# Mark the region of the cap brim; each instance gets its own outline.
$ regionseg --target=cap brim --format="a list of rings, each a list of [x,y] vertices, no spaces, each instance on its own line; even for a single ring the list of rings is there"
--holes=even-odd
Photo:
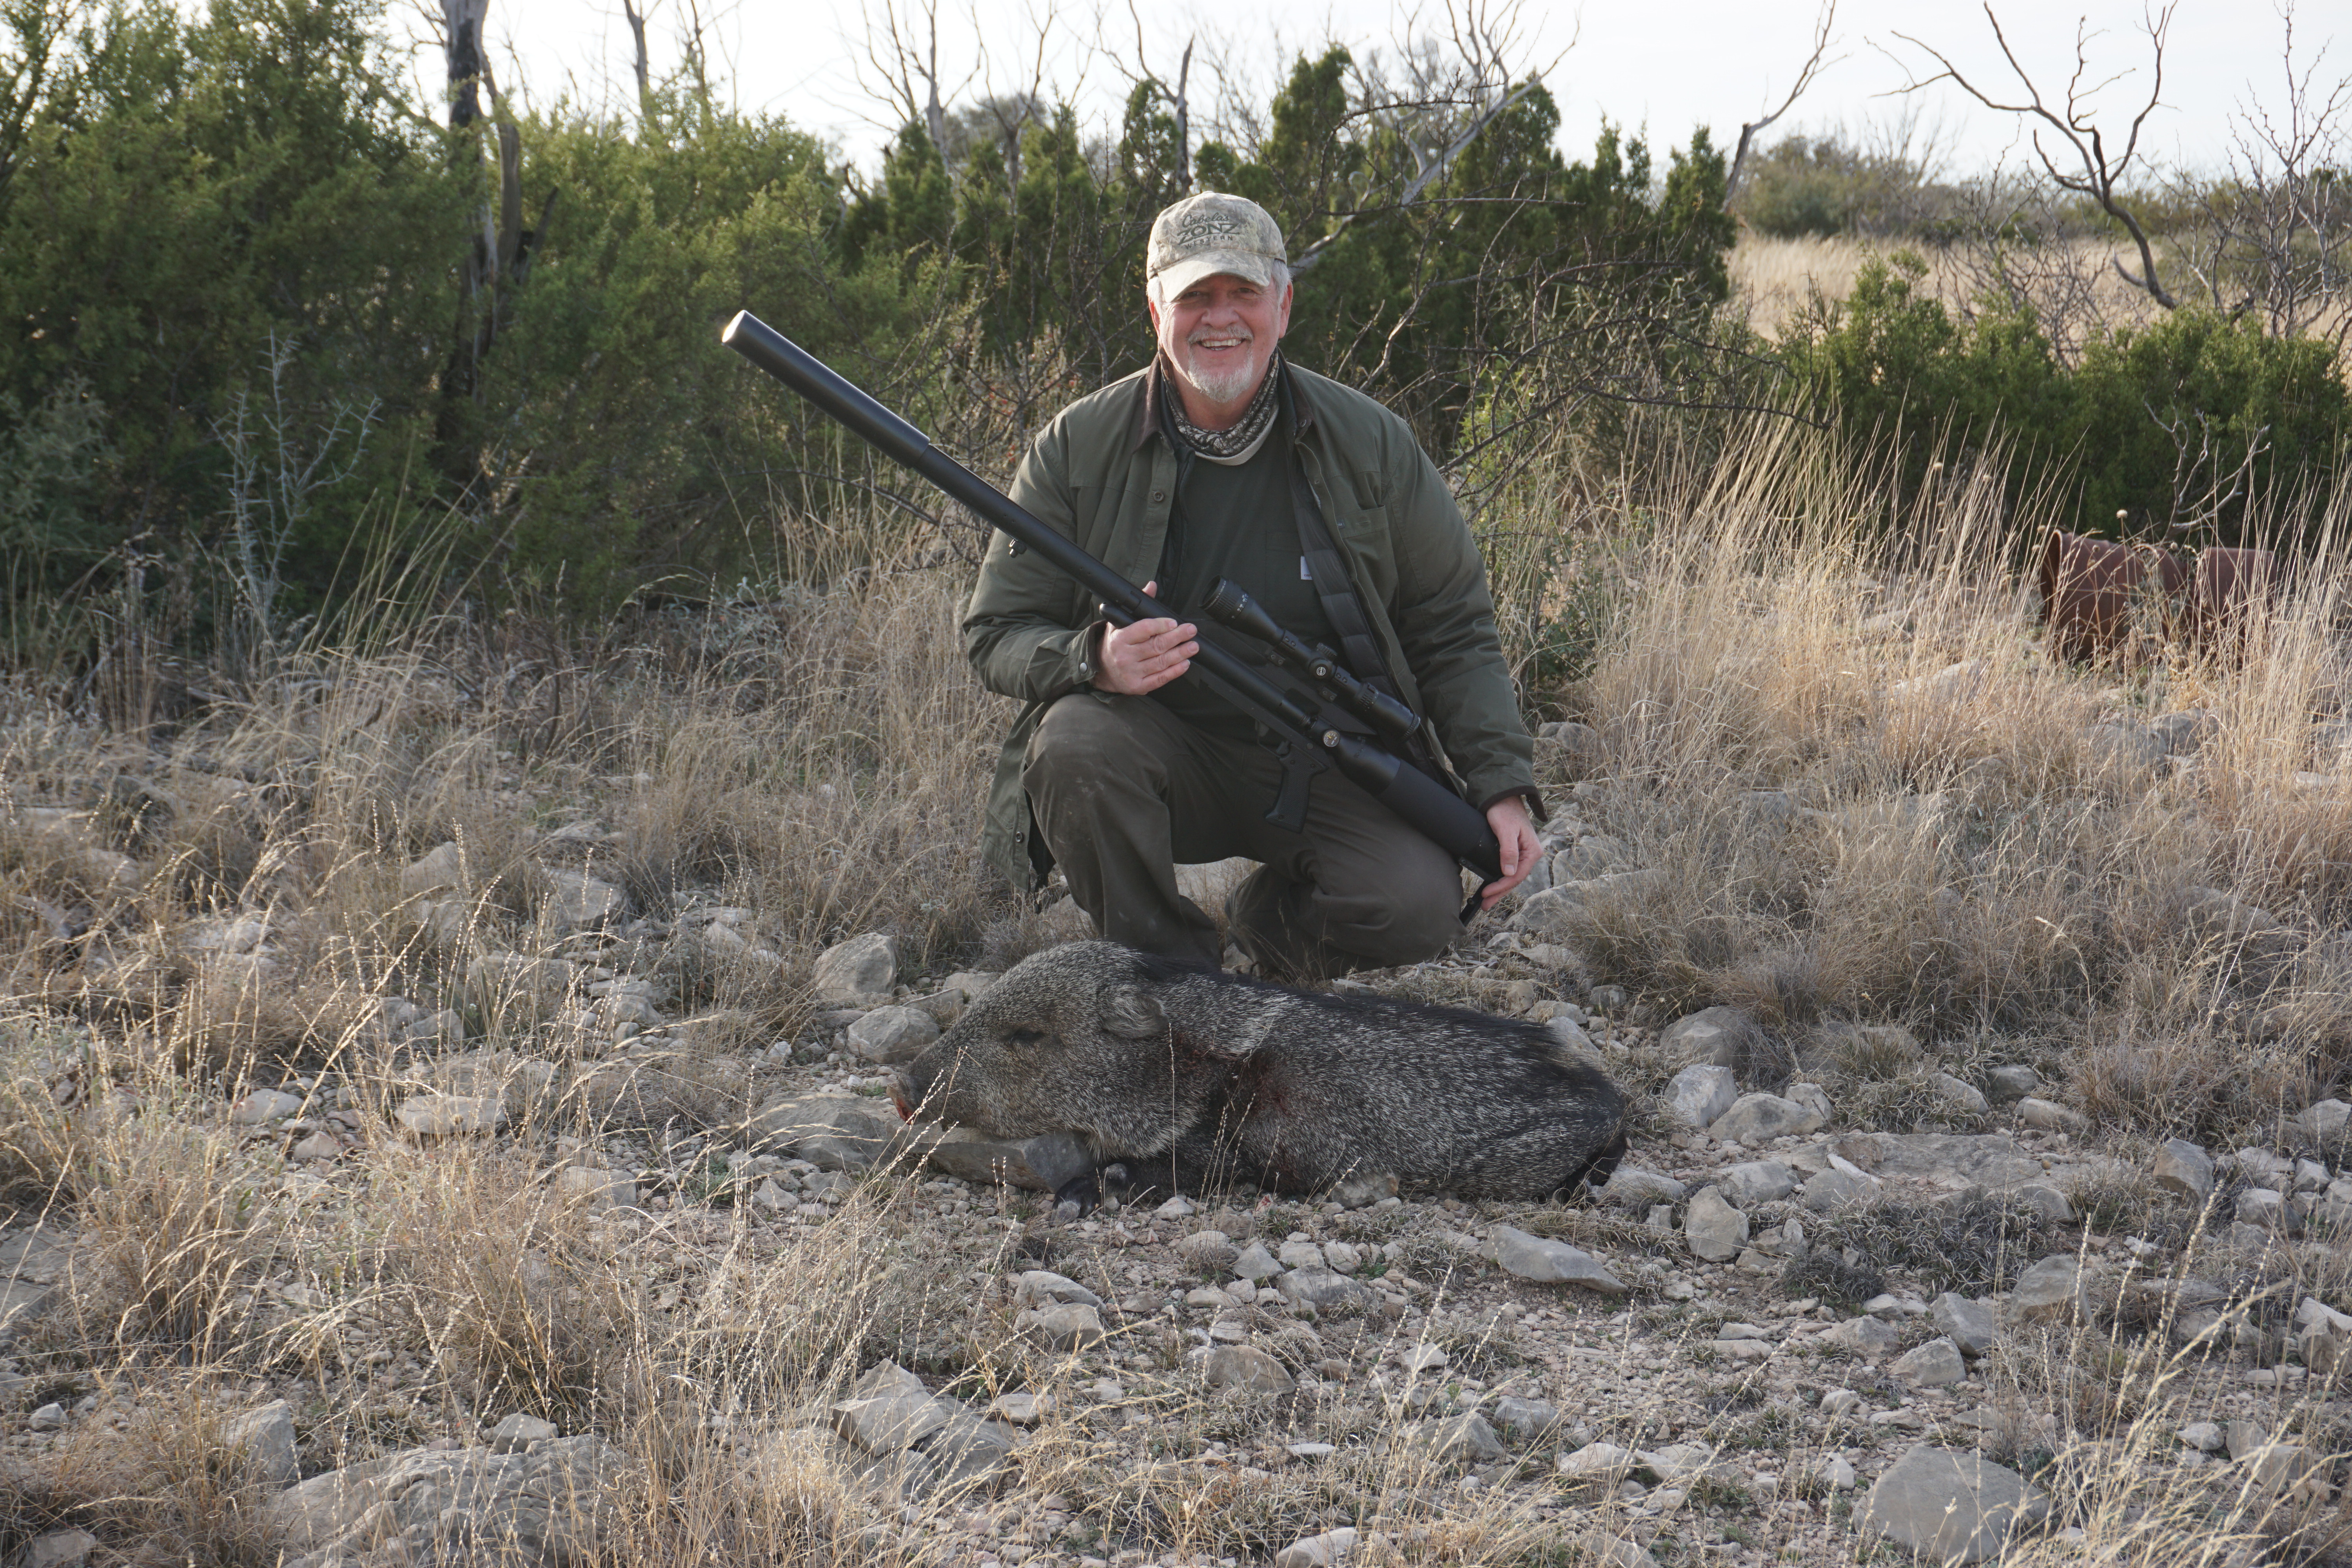
[[[1197,253],[1168,267],[1156,275],[1164,297],[1171,298],[1207,277],[1221,274],[1232,274],[1264,289],[1273,281],[1275,262],[1261,253],[1223,250]]]

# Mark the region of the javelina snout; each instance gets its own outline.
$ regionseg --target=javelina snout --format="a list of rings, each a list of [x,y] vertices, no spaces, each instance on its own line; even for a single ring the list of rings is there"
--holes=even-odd
[[[893,1090],[902,1110],[1011,1139],[1066,1131],[1085,1140],[1103,1162],[1122,1161],[1140,1178],[1192,1191],[1229,1175],[1289,1193],[1320,1190],[1352,1177],[1395,1176],[1403,1189],[1534,1200],[1606,1177],[1623,1151],[1622,1097],[1602,1074],[1538,1026],[1456,1009],[1389,1000],[1304,993],[1091,941],[1048,950],[1017,964],[899,1075]]]

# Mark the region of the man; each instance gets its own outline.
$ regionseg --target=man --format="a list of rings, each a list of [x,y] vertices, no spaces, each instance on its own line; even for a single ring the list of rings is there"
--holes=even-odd
[[[1536,864],[1532,749],[1499,648],[1482,561],[1446,486],[1401,420],[1367,396],[1283,363],[1276,350],[1290,320],[1292,285],[1281,231],[1263,207],[1232,195],[1201,194],[1172,205],[1156,218],[1147,254],[1147,306],[1159,345],[1155,363],[1064,409],[1019,467],[1013,499],[1179,612],[1193,612],[1220,578],[1231,578],[1295,634],[1341,651],[1360,679],[1384,678],[1420,713],[1501,843],[1504,878],[1485,892],[1490,907]],[[1001,533],[993,536],[962,624],[968,655],[987,688],[1025,700],[996,771],[982,847],[1018,887],[1035,887],[1056,860],[1101,935],[1148,951],[1217,963],[1214,922],[1177,890],[1173,866],[1244,856],[1264,863],[1227,900],[1228,934],[1269,975],[1307,981],[1433,957],[1460,932],[1461,873],[1445,853],[1335,770],[1315,778],[1303,834],[1265,823],[1279,766],[1248,719],[1184,675],[1203,637],[1263,659],[1263,647],[1192,615],[1111,628],[1076,585]]]

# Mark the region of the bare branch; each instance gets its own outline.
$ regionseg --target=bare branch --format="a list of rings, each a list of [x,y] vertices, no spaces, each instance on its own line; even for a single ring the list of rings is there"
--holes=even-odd
[[[2036,121],[2032,142],[2046,174],[2061,188],[2091,197],[2126,229],[2139,252],[2142,271],[2136,277],[2116,261],[2116,271],[2168,310],[2179,304],[2160,283],[2152,245],[2137,216],[2116,198],[2116,186],[2133,161],[2143,127],[2161,101],[2164,47],[2176,0],[2143,22],[2152,47],[2153,77],[2147,101],[2132,118],[2122,151],[2110,156],[2102,128],[2092,119],[2089,100],[2126,73],[2119,73],[2087,87],[2089,34],[2078,27],[2074,64],[2062,108],[2052,107],[2018,58],[1990,3],[1983,8],[2000,52],[2025,95],[2022,102],[2003,101],[1972,81],[1942,52],[1906,33],[1894,35],[1931,57],[1942,68],[1936,75],[1908,82],[1902,90],[1914,93],[1946,79],[1988,108]],[[2063,162],[2042,139],[2046,131],[2073,154]]]
[[[1737,192],[1755,136],[1783,117],[1792,108],[1821,71],[1837,61],[1824,58],[1832,44],[1831,30],[1835,16],[1835,0],[1826,0],[1816,22],[1812,51],[1802,66],[1790,91],[1778,108],[1756,121],[1743,123],[1727,181],[1726,204]]]

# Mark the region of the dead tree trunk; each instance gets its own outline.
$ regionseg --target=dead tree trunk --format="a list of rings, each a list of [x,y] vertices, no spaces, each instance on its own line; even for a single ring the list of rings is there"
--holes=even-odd
[[[455,326],[440,381],[435,441],[439,468],[461,489],[472,489],[483,471],[476,411],[481,397],[480,368],[511,305],[511,293],[527,274],[536,243],[556,197],[551,190],[543,205],[540,230],[523,228],[520,130],[501,114],[495,126],[498,181],[494,197],[478,205],[460,275]],[[495,85],[489,81],[481,37],[488,0],[444,0],[450,110],[450,159],[453,169],[479,168],[483,153],[474,129],[482,115],[481,88],[490,86],[493,110],[499,107]]]

